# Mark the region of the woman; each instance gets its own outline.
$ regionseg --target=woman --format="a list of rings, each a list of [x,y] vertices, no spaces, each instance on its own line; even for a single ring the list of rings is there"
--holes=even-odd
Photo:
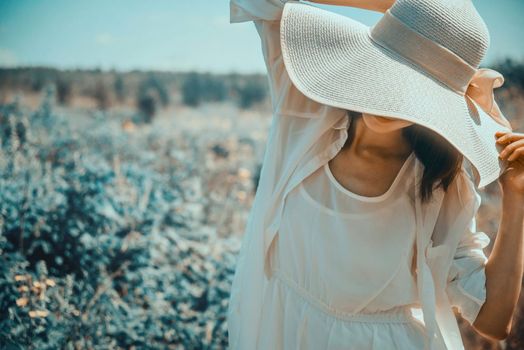
[[[447,84],[434,83],[420,73],[419,68],[386,50],[367,44],[376,59],[340,59],[345,54],[362,55],[366,47],[359,51],[351,50],[351,39],[359,25],[351,20],[296,1],[261,0],[230,0],[231,23],[253,20],[260,37],[267,69],[273,106],[273,119],[256,196],[247,225],[232,285],[228,317],[230,348],[235,349],[458,349],[463,348],[451,307],[455,307],[483,336],[504,340],[511,327],[511,320],[520,292],[523,260],[524,134],[512,132],[494,102],[487,109],[473,89],[490,79],[492,72],[473,69],[475,76],[467,91],[478,113],[464,112],[480,119],[479,128],[489,125],[500,131],[490,135],[489,145],[468,149],[474,141],[462,142],[457,137],[486,140],[486,128],[476,135],[459,126],[466,118],[452,120],[454,128],[428,117],[435,111],[426,105],[446,93],[450,101],[436,105],[444,111],[458,101],[465,103],[469,100],[449,95]],[[490,258],[486,258],[482,250],[490,241],[485,233],[476,231],[475,216],[480,205],[480,196],[464,163],[463,154],[468,156],[479,188],[498,178],[503,195],[501,223]],[[317,1],[385,12],[389,9],[398,14],[444,8],[447,2],[421,0],[373,1]],[[496,142],[504,148],[499,155],[507,162],[500,176],[491,156]],[[426,120],[414,111],[404,113],[406,106],[424,108]],[[388,100],[391,113],[373,113],[381,104]],[[381,60],[373,72],[354,68],[361,64],[371,65]],[[429,85],[427,90],[407,91],[421,81]],[[385,45],[388,31],[376,26],[376,40],[381,33]],[[352,100],[370,86],[373,90],[360,101]],[[416,102],[410,101],[402,92],[418,93]],[[469,0],[460,3],[475,14]],[[380,85],[394,76],[396,85]],[[415,317],[416,309],[422,310],[423,319]],[[440,110],[439,118],[452,118]],[[410,50],[413,59],[421,52]],[[367,79],[356,83],[359,74]],[[424,66],[430,70],[438,64]]]

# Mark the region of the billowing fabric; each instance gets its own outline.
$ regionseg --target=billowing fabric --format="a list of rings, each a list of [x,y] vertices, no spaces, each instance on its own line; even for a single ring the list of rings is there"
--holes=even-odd
[[[350,119],[346,110],[318,103],[304,96],[292,84],[283,65],[279,42],[279,20],[284,2],[276,0],[230,0],[230,23],[253,21],[260,37],[263,56],[267,67],[273,114],[258,187],[246,227],[231,288],[228,312],[229,343],[231,349],[264,349],[264,343],[257,343],[260,333],[272,331],[262,329],[268,295],[280,293],[290,296],[290,284],[283,283],[280,275],[271,269],[271,259],[274,245],[280,238],[279,232],[284,221],[284,204],[289,194],[309,176],[322,167],[340,151],[348,136],[347,131]],[[485,299],[485,263],[487,259],[482,250],[490,241],[485,233],[476,231],[475,216],[481,201],[467,167],[463,166],[461,171],[446,193],[441,190],[434,191],[434,201],[424,205],[414,200],[416,243],[416,279],[419,304],[411,305],[426,333],[425,349],[463,349],[455,318],[450,306],[455,306],[470,323],[474,321]],[[297,320],[301,317],[288,310],[295,310],[302,305],[302,313],[312,305],[304,306],[300,298],[282,298],[280,325],[291,329],[287,334],[299,335]],[[393,326],[378,332],[375,336],[390,339],[388,333],[398,333],[394,339],[412,338],[413,332],[420,335],[421,329]],[[346,338],[347,333],[333,326],[330,343],[335,346],[351,348],[353,339]],[[422,171],[422,165],[415,157],[414,163],[415,181]],[[403,321],[404,310],[385,317]],[[325,328],[319,328],[318,339],[326,339]],[[328,324],[332,317],[317,313],[325,318],[320,324]],[[370,322],[361,325],[361,334],[365,337],[364,327],[370,327]],[[393,342],[389,348],[399,348]],[[367,348],[355,344],[357,348]]]

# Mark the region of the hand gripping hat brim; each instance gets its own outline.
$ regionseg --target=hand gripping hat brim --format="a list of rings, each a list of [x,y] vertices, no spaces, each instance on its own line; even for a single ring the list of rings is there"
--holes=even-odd
[[[351,18],[304,3],[293,0],[286,3],[283,9],[280,27],[281,47],[285,66],[291,80],[298,90],[311,99],[320,103],[344,109],[407,120],[424,126],[439,134],[467,158],[474,167],[476,186],[482,187],[497,179],[507,163],[498,157],[495,132],[500,130],[507,131],[511,129],[498,123],[472,100],[455,91],[417,65],[395,52],[376,43],[370,35],[371,28]]]

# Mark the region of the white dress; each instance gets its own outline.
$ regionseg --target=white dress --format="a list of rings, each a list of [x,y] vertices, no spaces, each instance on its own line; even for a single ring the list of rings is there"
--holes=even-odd
[[[436,334],[435,325],[441,330],[437,349],[463,349],[460,333],[451,306],[455,306],[462,316],[472,325],[486,299],[484,266],[487,260],[483,250],[490,242],[489,236],[477,230],[475,217],[482,200],[464,166],[444,196],[441,206],[428,206],[424,220],[416,220],[419,230],[413,228],[414,209],[421,206],[406,206],[410,192],[413,166],[420,171],[421,163],[413,157],[386,195],[373,198],[359,196],[346,190],[329,176],[327,162],[334,157],[346,141],[349,119],[346,111],[318,103],[301,94],[291,82],[283,63],[279,38],[280,19],[285,0],[230,0],[230,23],[253,21],[260,38],[261,49],[267,69],[273,113],[259,184],[244,235],[232,284],[227,316],[230,350],[269,349],[422,349],[422,334]],[[417,264],[422,269],[415,274],[411,268],[413,231],[417,232]]]
[[[339,183],[330,170],[329,163],[318,169],[291,192],[286,199],[281,227],[270,253],[270,262],[273,273],[266,292],[257,349],[422,349],[424,344],[422,324],[412,315],[411,307],[418,306],[416,279],[412,268],[415,234],[414,210],[409,189],[413,186],[414,156],[413,152],[404,163],[389,189],[382,195],[375,197],[362,196],[348,190]]]

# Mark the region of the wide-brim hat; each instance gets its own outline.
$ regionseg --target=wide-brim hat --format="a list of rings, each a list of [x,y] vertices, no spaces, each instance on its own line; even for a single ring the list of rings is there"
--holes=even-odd
[[[495,136],[496,131],[512,131],[511,126],[494,101],[493,89],[503,84],[503,76],[494,70],[478,67],[489,46],[489,34],[486,26],[470,0],[398,0],[384,14],[374,26],[368,26],[351,18],[297,0],[289,0],[283,7],[280,29],[281,47],[285,66],[293,85],[306,96],[320,103],[349,110],[402,119],[422,125],[441,135],[473,165],[476,186],[482,187],[497,179],[508,163],[500,159]]]

